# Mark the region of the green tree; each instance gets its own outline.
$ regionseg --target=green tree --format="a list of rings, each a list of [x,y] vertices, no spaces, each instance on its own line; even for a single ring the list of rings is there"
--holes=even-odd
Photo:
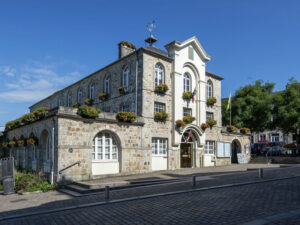
[[[273,97],[273,111],[272,109],[273,117],[273,122],[272,126],[277,127],[281,129],[287,133],[291,133],[295,135],[298,147],[300,143],[300,84],[293,78],[291,78],[285,90],[275,93]]]
[[[274,83],[265,83],[261,80],[257,80],[254,85],[247,85],[237,90],[232,100],[232,125],[233,125],[239,128],[244,127],[250,128],[252,132],[258,132],[262,131],[266,129],[270,126],[271,119],[272,99],[271,93],[274,87]],[[225,116],[228,114],[228,112],[225,112]]]

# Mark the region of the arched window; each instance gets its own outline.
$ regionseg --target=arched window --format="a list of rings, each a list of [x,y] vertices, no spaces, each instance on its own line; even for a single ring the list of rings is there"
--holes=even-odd
[[[67,102],[67,106],[70,107],[72,107],[72,95],[70,94],[68,94]]]
[[[191,78],[189,74],[188,73],[184,73],[183,82],[183,88],[184,92],[191,91]]]
[[[130,72],[128,67],[126,67],[123,71],[123,75],[122,79],[123,77],[122,82],[122,86],[123,86],[128,88],[129,84],[129,72]]]
[[[89,90],[89,98],[93,100],[94,100],[95,96],[95,85],[93,84],[91,84]]]
[[[108,94],[110,93],[110,76],[107,76],[105,79],[105,81],[104,92]]]
[[[82,104],[82,91],[83,90],[79,89],[77,97],[77,102],[80,104]]]
[[[160,85],[158,84],[163,84],[164,82],[164,69],[162,65],[158,63],[155,66],[155,86]]]
[[[210,79],[209,81],[208,79],[207,84],[207,98],[209,98],[213,97],[213,85]]]
[[[50,157],[51,147],[51,141],[49,135],[47,136],[46,147],[46,161],[50,161]]]
[[[95,137],[94,141],[93,145],[94,144],[92,155],[92,159],[96,161],[117,161],[118,159],[118,148],[117,143],[113,136],[109,133],[105,132],[101,132]]]

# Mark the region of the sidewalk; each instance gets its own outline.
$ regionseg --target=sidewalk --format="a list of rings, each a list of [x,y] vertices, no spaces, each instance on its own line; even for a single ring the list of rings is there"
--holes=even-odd
[[[266,167],[271,168],[264,171],[265,179],[269,179],[292,176],[299,175],[300,167],[296,167],[278,168],[279,164],[274,167],[278,169],[272,169],[275,165],[267,166],[269,165],[248,164],[246,165],[237,165],[220,167],[206,168],[202,169],[198,168],[194,169],[186,169],[174,171],[165,171],[148,174],[142,174],[131,176],[122,177],[122,179],[143,179],[151,177],[175,177],[186,178],[179,182],[178,182],[140,187],[120,190],[111,191],[111,199],[114,200],[148,195],[176,191],[193,189],[190,180],[185,179],[192,174],[197,174],[197,187],[210,187],[228,184],[234,184],[244,182],[258,181],[257,171],[245,171],[249,168],[257,168]],[[43,210],[57,209],[72,206],[77,206],[83,204],[101,202],[105,201],[103,192],[81,197],[72,197],[56,191],[45,193],[34,193],[26,195],[17,195],[17,194],[6,196],[0,195],[0,218],[4,217],[26,213],[37,212]],[[116,179],[120,179],[120,177],[115,177],[113,178],[105,178],[105,181],[116,181]]]

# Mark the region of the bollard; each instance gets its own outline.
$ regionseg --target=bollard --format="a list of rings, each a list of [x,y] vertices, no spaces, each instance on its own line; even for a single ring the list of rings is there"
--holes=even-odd
[[[110,187],[109,186],[105,186],[105,200],[108,201],[109,201],[110,195]]]
[[[193,174],[192,179],[193,188],[196,188],[196,176],[194,175]]]
[[[259,178],[262,179],[263,179],[263,168],[259,168],[258,173],[259,171]]]

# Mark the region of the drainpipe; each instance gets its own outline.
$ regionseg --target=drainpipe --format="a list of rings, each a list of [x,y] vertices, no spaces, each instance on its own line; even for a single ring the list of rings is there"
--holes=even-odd
[[[51,147],[51,166],[50,164],[51,170],[51,174],[50,183],[53,184],[54,182],[54,126],[52,129],[52,135],[51,142],[52,140]]]
[[[136,92],[135,95],[136,93],[135,104],[135,112],[137,116],[137,102],[138,96],[137,95],[137,91],[138,83],[137,85],[138,79],[138,52],[136,52],[136,82],[135,80],[136,84],[135,90]]]

